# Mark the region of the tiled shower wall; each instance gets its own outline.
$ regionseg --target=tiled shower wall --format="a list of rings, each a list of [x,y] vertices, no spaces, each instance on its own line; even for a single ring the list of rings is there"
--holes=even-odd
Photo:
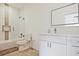
[[[4,25],[4,5],[0,4],[0,40],[4,40],[4,32],[2,32],[2,25]]]
[[[19,35],[20,30],[19,29],[19,10],[18,9],[11,6],[9,6],[8,9],[8,13],[9,17],[8,15],[9,19],[9,24],[11,27],[11,32],[9,32],[10,35],[9,36],[10,41],[12,39],[17,39]],[[0,41],[3,40],[5,40],[5,34],[2,30],[2,25],[5,25],[5,6],[2,2],[0,5]],[[14,30],[13,32],[13,28],[14,26]]]

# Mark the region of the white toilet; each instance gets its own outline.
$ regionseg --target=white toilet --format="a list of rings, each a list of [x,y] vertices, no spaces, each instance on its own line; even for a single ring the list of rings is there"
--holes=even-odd
[[[29,48],[28,45],[28,41],[24,39],[20,39],[22,40],[19,40],[15,43],[18,45],[19,49],[19,51],[22,51],[28,48]]]

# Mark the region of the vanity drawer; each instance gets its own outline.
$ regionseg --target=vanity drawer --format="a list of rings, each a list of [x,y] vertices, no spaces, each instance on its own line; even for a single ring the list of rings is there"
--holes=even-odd
[[[74,56],[79,56],[79,46],[72,46],[71,55]]]
[[[52,42],[61,43],[66,44],[66,37],[62,36],[53,36],[50,38],[48,38],[52,40]]]
[[[70,41],[71,41],[71,45],[73,46],[76,45],[74,46],[79,46],[79,37],[72,37]]]
[[[67,41],[66,36],[54,35],[53,36],[51,35],[48,36],[41,36],[40,40],[41,39],[42,40],[46,40],[50,42],[58,43],[62,44],[66,44],[66,39]]]

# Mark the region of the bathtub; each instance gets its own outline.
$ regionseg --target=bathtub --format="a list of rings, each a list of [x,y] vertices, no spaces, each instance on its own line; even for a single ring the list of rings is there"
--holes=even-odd
[[[14,47],[18,47],[16,43],[17,40],[2,40],[4,41],[0,41],[0,51],[7,49]]]

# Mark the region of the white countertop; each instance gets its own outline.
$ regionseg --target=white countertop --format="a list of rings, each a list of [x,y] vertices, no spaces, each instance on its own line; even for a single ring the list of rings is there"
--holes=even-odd
[[[63,34],[55,34],[47,33],[43,33],[39,35],[48,36],[74,36],[79,37],[79,35],[75,35]]]

